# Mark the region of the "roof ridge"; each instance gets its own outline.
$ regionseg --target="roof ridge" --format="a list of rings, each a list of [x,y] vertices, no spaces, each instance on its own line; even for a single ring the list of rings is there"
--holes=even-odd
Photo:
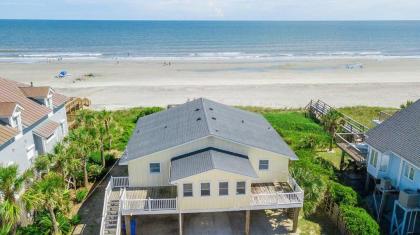
[[[207,132],[209,135],[213,134],[211,126],[209,117],[207,112],[208,110],[207,111],[207,106],[205,104],[205,98],[200,98],[199,97],[202,108],[205,120],[205,123],[207,128]]]

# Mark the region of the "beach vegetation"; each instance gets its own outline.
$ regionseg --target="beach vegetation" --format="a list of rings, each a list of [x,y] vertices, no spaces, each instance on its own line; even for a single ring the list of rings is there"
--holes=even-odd
[[[372,120],[378,119],[379,115],[380,112],[384,112],[389,114],[391,115],[395,113],[395,112],[399,110],[397,108],[381,107],[356,106],[352,106],[354,107],[347,107],[337,108],[338,111],[348,116],[367,127],[370,128],[374,127]]]
[[[21,220],[23,205],[17,200],[17,196],[24,188],[25,184],[29,182],[33,176],[32,171],[27,171],[22,174],[19,174],[18,165],[5,166],[7,167],[0,166],[0,195],[2,198],[2,202],[0,205],[0,230],[9,232],[13,234],[16,232],[16,229],[19,224]]]
[[[401,110],[402,109],[405,109],[406,108],[414,103],[414,101],[409,100],[407,101],[406,102],[406,103],[400,105]]]
[[[335,149],[332,137],[339,127],[341,120],[341,116],[335,113],[331,113],[327,119],[322,120],[321,124],[326,125],[324,127],[313,120],[305,116],[303,112],[277,111],[269,111],[265,110],[261,112],[271,124],[293,149],[300,159],[291,163],[290,172],[305,192],[305,200],[303,210],[304,216],[310,220],[314,218],[323,218],[329,220],[324,216],[320,216],[319,214],[327,198],[331,198],[339,207],[340,213],[346,228],[352,234],[379,234],[379,227],[375,220],[362,208],[358,193],[350,187],[343,185],[337,176],[340,159],[340,154],[332,153],[331,148]],[[332,221],[317,221],[324,224],[328,224]]]

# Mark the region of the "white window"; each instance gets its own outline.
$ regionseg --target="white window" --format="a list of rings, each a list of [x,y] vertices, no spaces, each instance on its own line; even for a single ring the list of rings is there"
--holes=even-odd
[[[404,169],[404,176],[407,178],[411,180],[414,180],[415,172],[414,167],[411,165],[407,163],[406,162]]]
[[[183,196],[186,197],[192,197],[193,195],[193,187],[191,183],[187,183],[189,184],[183,184]]]
[[[210,196],[210,183],[201,183],[201,196]]]
[[[242,195],[246,193],[245,187],[246,183],[247,182],[242,181],[241,182],[237,182],[237,186],[236,184],[237,188],[236,193],[238,195]]]
[[[269,168],[269,160],[259,160],[259,170],[268,170]]]
[[[229,188],[228,186],[228,182],[219,182],[219,196],[224,196],[228,195]]]
[[[150,163],[149,167],[150,169],[150,173],[160,173],[160,163]]]
[[[389,159],[389,155],[383,154],[381,157],[380,163],[380,167],[379,170],[383,172],[386,172],[388,168]]]
[[[378,151],[377,151],[373,149],[371,150],[370,159],[370,165],[374,166],[375,168],[377,167],[378,155]]]

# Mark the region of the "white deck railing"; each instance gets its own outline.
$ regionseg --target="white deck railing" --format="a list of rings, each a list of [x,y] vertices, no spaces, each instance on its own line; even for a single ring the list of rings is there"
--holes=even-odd
[[[177,210],[177,198],[159,199],[150,199],[152,198],[144,199],[124,199],[123,197],[122,202],[122,210],[124,211],[130,210],[151,211]]]
[[[105,226],[105,221],[107,213],[107,208],[109,196],[111,195],[112,189],[112,181],[110,181],[107,186],[105,190],[105,194],[104,198],[103,209],[101,221],[101,225],[100,232],[101,235],[104,234]]]
[[[111,177],[110,183],[111,182],[112,184],[112,188],[122,188],[129,187],[129,178],[127,177]]]
[[[262,206],[279,205],[294,204],[298,204],[303,205],[304,197],[304,192],[296,182],[293,177],[289,176],[288,179],[288,183],[293,191],[291,192],[286,192],[264,193],[255,193],[251,194],[251,206]]]

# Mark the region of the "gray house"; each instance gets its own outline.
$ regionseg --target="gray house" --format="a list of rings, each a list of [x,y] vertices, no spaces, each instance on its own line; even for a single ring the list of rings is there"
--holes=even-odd
[[[68,134],[68,129],[65,104],[68,99],[66,96],[56,93],[51,87],[36,87],[1,78],[0,79],[0,164],[6,165],[18,164],[21,172],[29,168],[32,164],[38,155],[51,152],[57,142],[63,139]]]

